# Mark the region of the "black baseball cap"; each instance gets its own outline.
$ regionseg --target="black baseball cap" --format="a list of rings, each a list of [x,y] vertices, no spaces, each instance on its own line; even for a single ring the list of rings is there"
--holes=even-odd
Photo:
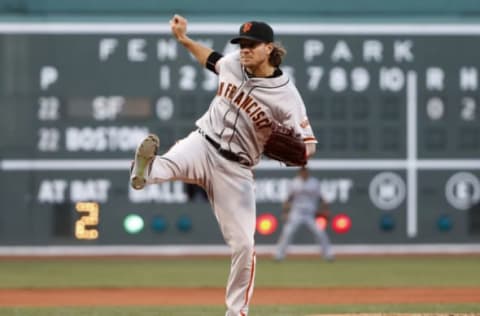
[[[246,22],[240,26],[239,36],[234,38],[229,41],[233,44],[238,44],[241,39],[245,39],[268,43],[274,41],[274,35],[273,30],[267,23],[256,21],[250,21]]]

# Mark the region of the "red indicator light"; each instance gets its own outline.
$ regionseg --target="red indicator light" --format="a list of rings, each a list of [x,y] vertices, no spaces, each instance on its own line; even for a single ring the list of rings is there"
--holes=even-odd
[[[319,216],[315,219],[317,227],[322,230],[326,230],[328,222],[327,218],[323,216]]]
[[[262,235],[269,235],[276,231],[278,224],[278,222],[275,216],[271,214],[267,213],[266,213],[257,217],[256,228],[257,228],[257,232]]]
[[[333,218],[332,223],[332,228],[336,233],[341,234],[347,233],[350,229],[352,224],[350,217],[344,214],[338,214]]]

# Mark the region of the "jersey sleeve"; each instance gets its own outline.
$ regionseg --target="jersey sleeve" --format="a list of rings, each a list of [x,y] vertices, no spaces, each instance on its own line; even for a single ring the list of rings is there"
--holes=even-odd
[[[290,111],[286,124],[294,128],[296,134],[300,136],[304,141],[306,143],[317,143],[317,140],[314,134],[307,115],[306,107],[298,91],[294,88],[293,96],[290,102],[293,104],[289,107]]]
[[[234,51],[223,56],[216,62],[216,66],[215,67],[217,72],[216,73],[220,75],[222,73],[230,73],[239,76],[241,75],[240,56],[239,51]]]
[[[220,60],[222,59],[223,55],[215,51],[214,51],[208,56],[205,67],[216,74],[220,73],[219,72],[218,68],[217,70],[217,65],[218,65]]]

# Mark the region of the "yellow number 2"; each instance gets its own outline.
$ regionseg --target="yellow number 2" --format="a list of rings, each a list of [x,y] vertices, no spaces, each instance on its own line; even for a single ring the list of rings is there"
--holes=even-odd
[[[83,239],[90,240],[97,239],[99,234],[97,228],[91,226],[97,226],[99,222],[99,207],[98,203],[94,202],[77,202],[75,206],[77,212],[81,213],[81,217],[76,221],[75,228],[75,237],[78,239]]]

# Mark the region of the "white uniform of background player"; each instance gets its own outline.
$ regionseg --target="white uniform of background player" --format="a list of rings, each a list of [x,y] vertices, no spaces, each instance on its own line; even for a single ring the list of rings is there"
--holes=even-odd
[[[252,169],[260,160],[264,145],[271,131],[270,125],[273,119],[285,125],[292,126],[298,134],[302,136],[306,144],[308,157],[314,153],[316,141],[308,121],[304,104],[297,90],[290,79],[276,65],[272,65],[269,58],[278,45],[273,43],[273,30],[265,23],[252,21],[243,24],[240,29],[240,36],[232,40],[232,43],[240,43],[240,50],[225,56],[214,51],[189,38],[186,34],[187,20],[176,14],[170,22],[172,33],[196,58],[200,63],[218,74],[218,90],[207,111],[196,123],[198,129],[192,132],[185,138],[179,141],[162,156],[155,156],[160,141],[155,135],[151,135],[142,141],[137,149],[131,177],[131,184],[136,189],[141,189],[147,184],[175,180],[179,180],[200,185],[205,189],[224,238],[231,249],[231,268],[226,290],[227,316],[238,316],[247,315],[249,303],[253,292],[255,272],[255,258],[254,239],[256,216],[254,181]]]
[[[275,256],[275,260],[283,260],[286,255],[286,250],[298,228],[303,224],[312,232],[316,240],[321,245],[321,253],[326,260],[333,260],[334,256],[331,247],[329,238],[325,230],[321,229],[317,226],[315,216],[321,205],[324,212],[327,207],[326,202],[322,200],[320,188],[320,182],[315,178],[310,176],[307,168],[301,168],[298,176],[294,178],[290,186],[288,197],[284,204],[283,209],[284,215],[286,219],[281,235],[279,239]]]

